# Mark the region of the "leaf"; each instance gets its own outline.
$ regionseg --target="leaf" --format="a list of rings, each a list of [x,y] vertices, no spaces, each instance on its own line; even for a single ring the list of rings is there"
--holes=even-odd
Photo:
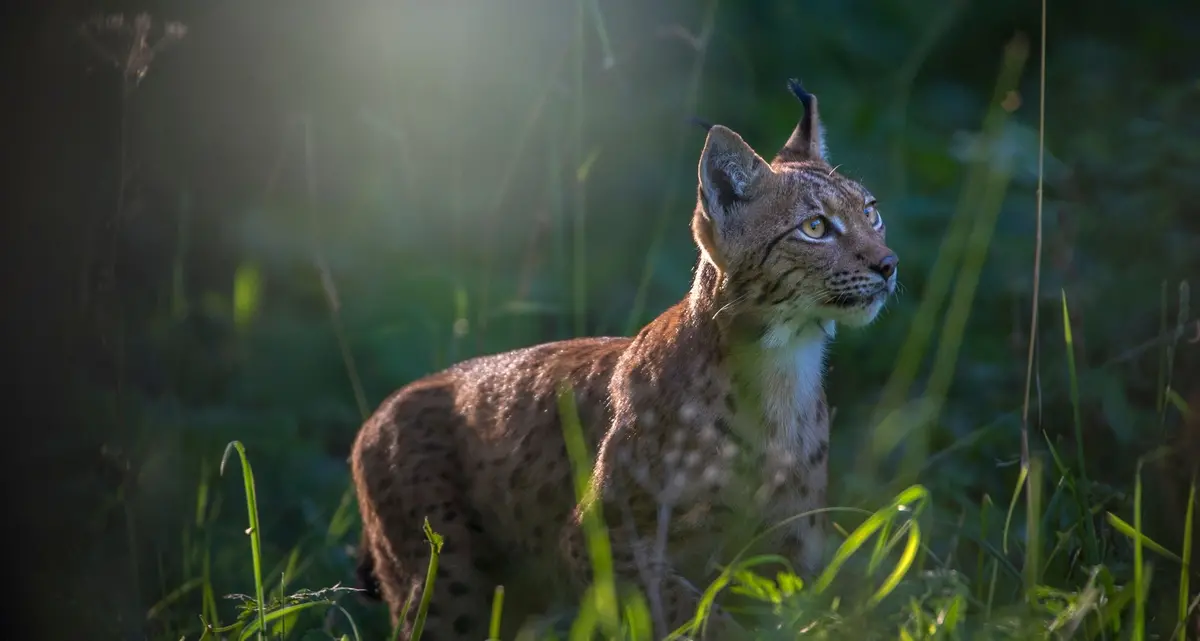
[[[241,328],[246,326],[256,315],[260,305],[262,278],[258,266],[250,262],[239,265],[234,274],[233,297],[233,318],[235,326]]]
[[[1006,516],[1003,531],[1001,548],[1004,554],[1008,554],[1008,535],[1012,518],[1016,504],[1023,488],[1029,471],[1027,466],[1022,466],[1020,470],[1010,503]]]
[[[915,520],[909,522],[910,527],[907,544],[896,566],[888,577],[876,592],[870,599],[869,603],[877,604],[897,587],[914,562],[921,540],[919,523]]]
[[[779,572],[777,576],[777,583],[784,597],[789,597],[801,592],[804,586],[804,581],[796,575],[790,572]]]
[[[839,547],[831,561],[817,579],[813,587],[814,591],[819,594],[829,586],[846,561],[878,531],[882,529],[901,513],[910,511],[909,504],[915,504],[916,508],[911,510],[911,520],[915,526],[916,517],[928,501],[928,491],[922,485],[912,485],[895,497],[891,505],[874,513],[849,536]],[[910,531],[910,547],[912,543],[913,531]],[[892,581],[896,573],[888,578],[888,582]],[[907,571],[908,567],[904,566],[902,571]]]
[[[440,554],[441,552],[444,541],[444,537],[433,530],[426,516],[423,526],[424,533],[427,540],[433,548],[435,554]]]
[[[1168,550],[1142,533],[1137,532],[1134,527],[1110,512],[1106,512],[1106,518],[1110,525],[1131,539],[1136,540],[1140,540],[1143,545],[1168,559],[1179,563],[1183,562],[1181,558]]]
[[[734,576],[739,585],[731,588],[731,592],[743,594],[764,602],[775,604],[781,603],[781,595],[773,582],[748,570],[738,570]]]
[[[309,602],[288,606],[272,611],[263,618],[256,619],[244,628],[239,637],[240,641],[244,641],[260,630],[264,622],[269,623],[314,607],[321,605],[332,605],[332,602],[326,601],[312,601]]]

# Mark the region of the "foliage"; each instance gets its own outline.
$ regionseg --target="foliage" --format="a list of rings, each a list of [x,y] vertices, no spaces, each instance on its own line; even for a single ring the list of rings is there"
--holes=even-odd
[[[902,293],[873,328],[839,334],[826,387],[836,411],[831,499],[844,544],[827,576],[810,585],[788,575],[757,576],[751,558],[730,565],[715,587],[749,601],[756,636],[875,639],[1167,638],[1194,606],[1194,470],[1200,443],[1182,417],[1196,410],[1199,324],[1187,298],[1200,270],[1200,129],[1195,68],[1198,9],[1164,1],[1106,13],[1066,0],[1048,5],[1043,162],[1039,163],[1040,17],[1035,4],[879,0],[748,3],[524,0],[447,10],[406,3],[341,4],[257,2],[233,23],[222,12],[179,17],[188,29],[122,99],[131,161],[114,180],[131,184],[117,222],[116,294],[106,304],[122,321],[116,384],[84,380],[80,400],[111,481],[78,489],[94,505],[84,566],[127,560],[131,598],[123,613],[163,640],[221,630],[299,637],[316,631],[384,639],[386,615],[330,588],[352,577],[358,520],[344,457],[363,415],[401,384],[465,357],[574,335],[628,333],[684,294],[697,256],[687,231],[702,133],[683,122],[692,115],[730,125],[766,154],[781,143],[799,113],[782,82],[797,75],[820,97],[835,163],[878,193],[901,264]],[[235,439],[256,464],[243,462],[256,549],[248,558],[240,500],[211,463]],[[1022,404],[1030,336],[1036,335],[1026,462],[1021,459]],[[626,630],[646,630],[635,600],[618,609]],[[1038,300],[1034,299],[1034,238],[1044,237]],[[217,594],[254,591],[254,614]],[[1043,181],[1041,229],[1037,225],[1039,176]]]

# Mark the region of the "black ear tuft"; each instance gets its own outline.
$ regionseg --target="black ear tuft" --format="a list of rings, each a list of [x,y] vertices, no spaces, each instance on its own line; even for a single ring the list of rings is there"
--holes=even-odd
[[[828,162],[824,139],[824,133],[818,112],[818,101],[815,95],[805,90],[800,80],[792,77],[787,84],[789,89],[801,102],[804,112],[790,137],[775,158],[776,162],[780,161],[791,162],[817,160]]]
[[[788,79],[788,88],[801,102],[806,112],[810,110],[813,97],[813,95],[804,89],[801,81],[795,78]]]
[[[695,125],[707,131],[711,130],[714,124],[708,121],[707,121],[694,116],[686,118],[686,121],[688,124]]]

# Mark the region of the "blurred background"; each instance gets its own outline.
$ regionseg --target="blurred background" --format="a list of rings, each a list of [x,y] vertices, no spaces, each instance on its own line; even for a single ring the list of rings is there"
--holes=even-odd
[[[873,509],[911,482],[927,485],[944,520],[977,522],[985,502],[1007,505],[1018,475],[1037,231],[1039,67],[1045,52],[1044,187],[1038,337],[1028,421],[1031,451],[1052,468],[1051,449],[1073,469],[1081,461],[1091,482],[1089,503],[1129,521],[1137,457],[1169,448],[1143,468],[1145,529],[1165,546],[1178,550],[1190,465],[1200,458],[1200,435],[1188,431],[1182,406],[1200,401],[1200,303],[1186,299],[1200,268],[1200,4],[1166,0],[1050,1],[1046,52],[1040,48],[1041,4],[960,0],[628,0],[143,2],[47,2],[16,44],[25,63],[22,132],[33,144],[16,166],[32,217],[11,233],[23,274],[46,284],[17,316],[59,365],[45,377],[70,381],[38,415],[61,417],[62,430],[17,425],[45,498],[39,500],[40,547],[26,556],[47,568],[26,580],[38,602],[28,613],[46,631],[90,630],[88,638],[195,637],[200,612],[234,618],[226,593],[253,593],[244,498],[236,461],[219,476],[223,450],[235,438],[245,445],[256,477],[265,578],[275,592],[352,583],[358,524],[345,458],[362,418],[398,386],[463,358],[571,336],[629,334],[685,294],[697,256],[688,231],[703,131],[685,121],[693,116],[730,126],[768,158],[783,143],[801,113],[784,82],[795,76],[819,96],[833,164],[877,193],[901,266],[902,292],[872,328],[838,334],[826,389],[835,407],[832,503]],[[1131,546],[1097,519],[1115,573],[1127,572]],[[386,630],[383,608],[342,600],[365,630]],[[1079,402],[1072,404],[1063,310],[1068,309]]]

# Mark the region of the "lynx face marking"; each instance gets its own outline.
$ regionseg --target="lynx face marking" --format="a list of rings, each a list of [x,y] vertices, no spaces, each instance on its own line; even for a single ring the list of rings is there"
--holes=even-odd
[[[700,161],[698,205],[693,223],[694,236],[704,252],[722,272],[739,312],[759,317],[769,326],[803,320],[834,321],[856,327],[872,323],[896,287],[899,259],[886,244],[886,227],[876,197],[858,182],[839,174],[828,162],[816,99],[794,82],[789,85],[805,107],[805,115],[782,150],[768,164],[733,131],[719,125],[712,126]]]

